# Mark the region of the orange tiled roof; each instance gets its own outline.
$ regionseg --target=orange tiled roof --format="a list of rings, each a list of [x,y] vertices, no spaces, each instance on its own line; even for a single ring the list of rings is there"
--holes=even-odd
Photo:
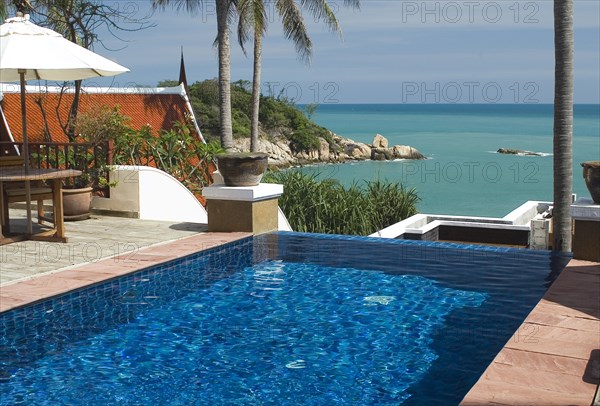
[[[170,88],[162,92],[153,91],[154,89],[141,89],[137,92],[127,89],[113,89],[109,92],[93,91],[83,88],[80,98],[79,112],[85,112],[104,105],[111,107],[119,105],[121,114],[131,118],[131,124],[134,129],[139,129],[143,126],[148,124],[155,130],[163,129],[170,130],[174,121],[183,121],[190,112],[182,95],[178,92],[180,88]],[[26,98],[28,138],[30,142],[68,142],[68,138],[61,127],[65,125],[73,98],[73,93],[60,93],[56,91],[31,91],[28,86]],[[16,141],[22,141],[21,104],[21,97],[16,85],[12,91],[3,91],[2,108],[12,135]],[[44,138],[46,125],[51,136],[51,140]],[[45,124],[43,110],[46,116]]]

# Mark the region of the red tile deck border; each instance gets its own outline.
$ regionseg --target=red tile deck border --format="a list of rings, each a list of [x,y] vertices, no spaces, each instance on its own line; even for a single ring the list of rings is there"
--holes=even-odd
[[[512,337],[461,402],[462,406],[481,405],[591,405],[600,381],[600,263],[572,260]]]
[[[117,277],[154,265],[182,257],[197,252],[250,236],[250,233],[202,233],[170,242],[145,248],[138,251],[122,254],[61,271],[43,274],[28,280],[0,287],[0,313],[6,311],[51,297]]]

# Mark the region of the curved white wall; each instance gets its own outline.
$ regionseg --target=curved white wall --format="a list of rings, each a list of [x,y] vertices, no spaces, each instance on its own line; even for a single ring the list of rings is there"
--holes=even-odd
[[[205,209],[191,192],[182,184],[172,176],[163,171],[149,167],[139,167],[139,175],[140,219],[189,222],[202,223],[206,224],[208,222],[207,213]]]
[[[148,166],[126,166],[118,165],[111,168],[110,180],[117,180],[117,185],[111,189],[111,199],[101,198],[94,199],[93,205],[94,209],[106,210],[129,213],[142,219],[166,221],[190,222],[207,224],[208,220],[206,210],[189,190],[175,178],[163,171]]]

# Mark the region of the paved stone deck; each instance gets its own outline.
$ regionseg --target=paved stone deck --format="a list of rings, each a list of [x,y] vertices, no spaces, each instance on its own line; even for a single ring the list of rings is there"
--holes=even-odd
[[[464,406],[485,405],[592,405],[600,380],[600,263],[572,260],[487,369],[460,404]]]
[[[28,279],[47,272],[54,272],[66,268],[129,252],[135,252],[146,247],[190,236],[207,231],[207,225],[192,223],[177,223],[93,215],[87,220],[65,223],[68,244],[27,241],[0,246],[0,286]],[[12,232],[25,231],[26,215],[24,210],[11,210],[10,215]],[[40,227],[34,223],[34,231]]]

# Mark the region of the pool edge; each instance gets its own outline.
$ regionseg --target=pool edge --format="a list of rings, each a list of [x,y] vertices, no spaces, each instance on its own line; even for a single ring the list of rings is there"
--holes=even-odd
[[[490,404],[546,404],[551,405],[568,404],[588,406],[592,404],[599,382],[597,367],[600,363],[600,295],[600,263],[577,260],[571,260],[565,269],[512,336],[461,402],[462,406]]]
[[[21,307],[100,283],[153,266],[162,264],[170,261],[246,238],[251,237],[251,233],[234,232],[236,233],[203,233],[144,248],[138,251],[115,255],[98,261],[43,274],[27,280],[5,285],[0,287],[0,314]]]

